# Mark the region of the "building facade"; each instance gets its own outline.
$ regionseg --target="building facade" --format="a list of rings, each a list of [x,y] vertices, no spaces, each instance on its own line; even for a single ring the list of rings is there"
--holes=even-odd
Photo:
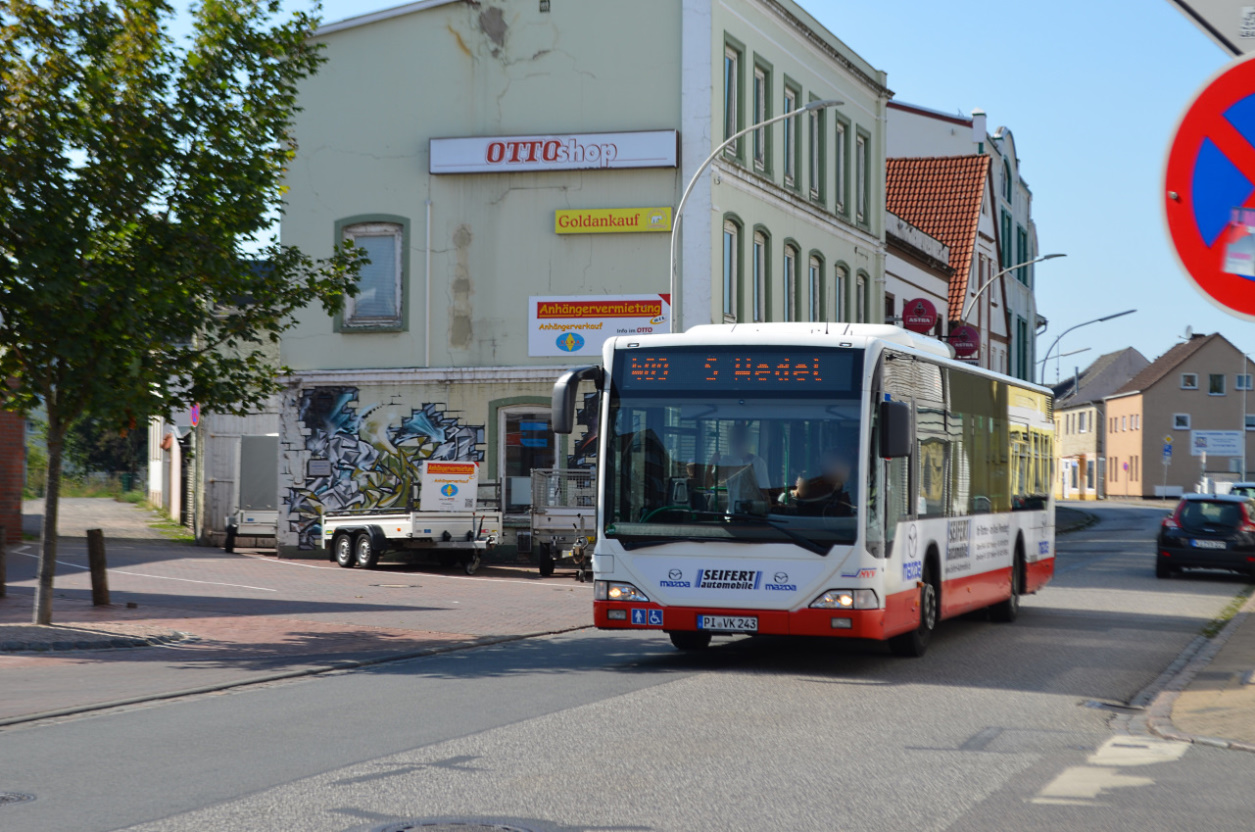
[[[10,543],[20,543],[22,539],[22,497],[25,480],[25,465],[26,421],[21,415],[7,411],[0,411],[0,525],[5,531],[4,537],[0,539],[0,546]]]
[[[1105,397],[1122,387],[1151,363],[1133,347],[1100,356],[1082,372],[1078,370],[1072,377],[1053,387],[1055,397],[1054,414],[1056,440],[1054,448],[1057,475],[1054,488],[1056,499],[1094,500],[1104,498],[1106,439]]]
[[[997,230],[998,248],[989,273],[990,277],[1005,269],[1012,269],[990,290],[1001,294],[999,314],[1005,319],[1001,326],[1008,334],[1006,348],[996,346],[989,366],[1003,365],[1006,373],[1032,382],[1036,365],[1035,337],[1042,319],[1038,315],[1035,298],[1035,266],[1012,267],[1038,257],[1037,231],[1032,216],[1032,192],[1020,172],[1020,163],[1013,134],[1008,127],[1000,127],[992,134],[988,133],[986,113],[978,109],[970,116],[953,115],[894,100],[888,104],[888,156],[893,157],[916,157],[989,155],[993,195],[992,214]]]
[[[949,332],[948,298],[950,281],[955,271],[950,267],[950,247],[890,212],[886,212],[886,237],[887,249],[884,302],[886,323],[893,322],[918,331],[922,328],[918,319],[931,307],[937,321],[926,333],[940,337]],[[928,302],[921,310],[920,300]]]
[[[1247,408],[1255,406],[1255,397],[1249,397],[1252,370],[1243,353],[1220,334],[1197,335],[1167,351],[1105,400],[1104,425],[1107,437],[1106,492],[1113,496],[1170,496],[1204,487],[1203,482],[1247,480],[1255,447],[1251,440],[1255,419]],[[1243,452],[1247,461],[1247,470],[1243,471]],[[1163,452],[1166,445],[1172,449],[1170,455]]]
[[[999,244],[995,197],[989,155],[920,158],[908,157],[887,159],[886,208],[890,215],[909,224],[947,247],[950,272],[946,286],[946,336],[955,336],[961,322],[977,328],[980,346],[974,355],[959,355],[960,359],[1003,373],[1007,372],[1010,343],[1002,281],[989,285],[997,263]],[[894,301],[898,311],[910,298]],[[896,258],[891,269],[902,268]]]
[[[280,442],[280,547],[291,552],[316,546],[320,510],[401,506],[424,458],[481,462],[481,480],[498,483],[509,530],[526,524],[531,469],[596,463],[587,436],[557,437],[550,431],[550,386],[564,368],[597,360],[607,335],[731,320],[881,320],[885,251],[883,217],[886,79],[794,3],[783,0],[642,0],[629,4],[598,0],[555,5],[426,0],[322,27],[318,34],[330,61],[302,87],[282,240],[318,257],[348,238],[369,252],[358,294],[335,319],[308,309],[280,346],[282,362],[294,371],[278,410]],[[776,115],[833,98],[844,103],[752,132],[729,147],[694,184],[679,227],[674,286],[669,269],[672,213],[693,173],[726,136]]]

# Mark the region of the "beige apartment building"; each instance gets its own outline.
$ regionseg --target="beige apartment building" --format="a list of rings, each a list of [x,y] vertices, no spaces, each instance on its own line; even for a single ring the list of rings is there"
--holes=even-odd
[[[1254,460],[1251,438],[1255,423],[1249,409],[1255,406],[1255,398],[1247,395],[1251,388],[1251,370],[1243,353],[1219,333],[1208,335],[1197,334],[1170,349],[1105,399],[1106,462],[1106,492],[1112,496],[1170,496],[1197,489],[1214,487],[1214,483],[1248,478],[1251,462],[1243,469],[1243,460]],[[1164,453],[1165,445],[1171,448],[1170,456]]]
[[[1056,464],[1055,499],[1096,500],[1105,497],[1105,453],[1106,423],[1104,398],[1122,386],[1151,363],[1133,347],[1100,356],[1082,372],[1078,370],[1073,376],[1052,386],[1055,395],[1054,412],[1056,439],[1054,449]]]
[[[319,257],[346,238],[367,249],[373,263],[362,275],[361,292],[338,317],[307,309],[282,342],[282,362],[294,371],[280,406],[280,547],[288,553],[317,546],[320,510],[388,508],[404,504],[406,486],[426,458],[481,462],[481,481],[500,483],[508,530],[527,527],[532,469],[596,464],[594,441],[554,435],[549,413],[552,382],[565,368],[597,361],[607,336],[727,321],[882,320],[885,250],[884,201],[887,78],[791,0],[587,0],[560,3],[422,0],[324,26],[316,35],[329,61],[302,87],[281,239]],[[731,145],[695,183],[678,234],[675,297],[669,274],[670,232],[680,195],[707,156],[732,133],[816,101],[843,102],[753,132]]]

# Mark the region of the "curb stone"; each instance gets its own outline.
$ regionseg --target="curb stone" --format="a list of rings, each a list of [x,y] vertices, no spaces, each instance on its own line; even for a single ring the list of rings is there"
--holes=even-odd
[[[1153,735],[1165,739],[1225,749],[1255,753],[1255,745],[1239,741],[1185,733],[1177,729],[1171,718],[1172,709],[1178,697],[1200,672],[1206,668],[1250,613],[1237,613],[1215,637],[1209,640],[1204,636],[1199,636],[1187,646],[1169,668],[1131,701],[1131,706],[1144,708],[1141,713],[1116,718],[1116,724],[1127,732]]]
[[[199,637],[185,632],[177,631],[168,635],[156,635],[147,637],[129,636],[115,636],[103,639],[70,641],[66,640],[50,642],[44,641],[17,641],[13,640],[0,642],[0,653],[35,652],[60,652],[115,649],[155,646],[177,643],[190,643],[199,641]]]
[[[337,661],[301,670],[273,673],[253,678],[207,685],[182,690],[150,694],[107,702],[59,709],[45,712],[0,719],[0,729],[58,718],[108,710],[151,702],[169,700],[294,679],[345,672],[378,665],[424,658],[444,654],[591,629],[592,624],[553,630],[515,635],[479,637],[469,642],[427,648],[420,650],[365,659]]]

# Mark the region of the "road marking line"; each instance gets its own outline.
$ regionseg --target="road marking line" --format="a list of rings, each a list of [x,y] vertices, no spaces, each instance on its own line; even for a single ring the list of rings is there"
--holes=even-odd
[[[288,560],[280,560],[271,558],[266,556],[252,555],[240,553],[233,553],[239,556],[258,561],[280,565],[297,566],[305,568],[324,569],[329,567],[316,566],[308,564],[298,563]]]
[[[178,581],[250,589],[271,592],[278,592],[277,589],[266,588],[244,585],[182,578],[166,576],[160,576],[117,569],[109,569],[110,574],[120,574],[166,580]],[[57,560],[57,564],[86,571],[89,571],[89,567],[63,561]],[[38,559],[38,555],[19,553],[34,559]]]

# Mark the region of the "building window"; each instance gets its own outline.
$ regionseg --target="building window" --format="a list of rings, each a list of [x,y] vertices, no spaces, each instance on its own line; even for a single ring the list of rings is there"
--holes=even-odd
[[[739,227],[731,219],[724,222],[723,245],[723,306],[725,322],[733,322],[737,320],[738,307],[737,298],[739,267]]]
[[[1118,457],[1112,457],[1109,461],[1109,480],[1114,483],[1118,481],[1119,465]]]
[[[798,293],[798,280],[797,267],[798,253],[796,247],[787,244],[784,248],[784,272],[783,276],[785,299],[785,320],[790,322],[799,320]]]
[[[818,110],[811,110],[808,115],[809,163],[809,194],[812,200],[822,200],[823,162],[823,112]]]
[[[796,187],[796,176],[797,138],[795,122],[797,118],[787,118],[783,122],[784,160],[784,182],[787,187]],[[790,113],[797,109],[797,91],[786,87],[784,92],[783,109],[784,113]]]
[[[824,310],[823,263],[817,256],[809,257],[808,277],[808,304],[809,320],[814,321],[821,321],[825,319]]]
[[[1248,391],[1252,390],[1252,374],[1239,374],[1235,376],[1235,390],[1240,391]]]
[[[1004,158],[1004,169],[1003,196],[1010,205],[1013,201],[1013,187],[1012,182],[1011,169],[1008,161]]]
[[[1216,396],[1221,396],[1226,394],[1226,374],[1209,374],[1209,395]]]
[[[1011,232],[1012,230],[1012,219],[1011,214],[1004,209],[1001,213],[1001,238],[1000,242],[1001,252],[1001,268],[1006,269],[1013,265],[1012,240]]]
[[[838,265],[835,269],[835,298],[834,321],[845,321],[849,320],[848,307],[848,271],[844,266]]]
[[[344,327],[381,328],[394,328],[402,325],[403,241],[403,227],[400,223],[381,222],[351,225],[344,228],[342,232],[344,239],[365,250],[370,263],[361,268],[358,280],[358,295],[346,299],[343,316]]]
[[[1182,373],[1180,385],[1181,389],[1190,390],[1194,390],[1198,389],[1198,376],[1194,373]]]
[[[766,235],[762,232],[756,231],[753,236],[752,269],[752,305],[753,321],[758,322],[767,321],[767,271],[768,243]]]
[[[1087,460],[1086,479],[1086,486],[1087,490],[1092,491],[1095,489],[1095,469],[1096,471],[1095,461],[1091,459],[1092,460]]]
[[[893,324],[896,318],[896,299],[894,295],[890,293],[886,293],[884,297],[884,315],[883,322],[887,324]]]
[[[1016,370],[1015,374],[1018,378],[1027,380],[1031,379],[1030,366],[1030,355],[1029,351],[1031,344],[1027,319],[1017,315],[1016,322],[1016,341],[1015,345],[1016,355]]]
[[[1027,263],[1030,259],[1028,241],[1028,235],[1026,229],[1022,226],[1017,225],[1016,230],[1016,263]],[[1029,266],[1020,266],[1017,270],[1017,278],[1024,286],[1029,286]]]
[[[856,286],[855,307],[854,314],[856,318],[856,322],[863,323],[867,321],[867,278],[865,274],[859,273],[856,279]]]
[[[1191,426],[1191,419],[1190,414],[1183,414],[1179,413],[1173,415],[1173,430],[1189,430]]]
[[[834,159],[835,169],[835,209],[837,213],[847,214],[847,168],[848,164],[847,125],[839,120],[835,124],[835,155]]]
[[[1127,431],[1127,416],[1121,416],[1121,426],[1120,430],[1123,432]]]
[[[870,171],[869,148],[867,140],[863,135],[856,136],[855,158],[856,222],[862,224],[867,223],[870,192],[869,175]]]
[[[1077,433],[1087,433],[1087,419],[1088,413],[1083,411],[1077,414]]]
[[[512,408],[500,410],[501,462],[502,479],[505,489],[504,500],[506,512],[525,512],[531,508],[531,473],[533,469],[553,468],[555,463],[555,436],[551,428],[549,408],[527,409]]]
[[[1247,431],[1255,430],[1255,414],[1245,414],[1245,427]]]
[[[724,141],[728,140],[739,131],[739,88],[740,54],[737,50],[729,46],[725,48],[724,73]],[[736,158],[739,154],[739,140],[729,145],[725,150],[725,155]]]
[[[755,66],[754,71],[753,96],[753,116],[755,124],[760,124],[769,118],[768,107],[768,94],[769,90],[767,73],[762,68]],[[765,170],[768,153],[768,132],[766,127],[759,127],[753,134],[753,155],[755,169],[759,171]]]

